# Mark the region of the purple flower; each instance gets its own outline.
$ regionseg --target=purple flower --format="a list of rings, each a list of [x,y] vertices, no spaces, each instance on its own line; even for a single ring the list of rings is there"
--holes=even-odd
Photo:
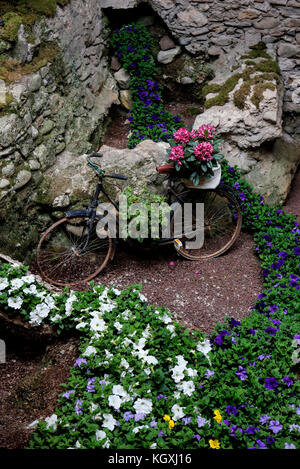
[[[298,246],[294,248],[294,255],[300,255],[300,247]]]
[[[124,411],[123,417],[126,422],[129,421],[129,420],[134,418],[134,416],[131,411],[126,411],[125,413]]]
[[[228,171],[232,174],[236,173],[235,172],[234,168],[229,166],[228,169]]]
[[[144,420],[145,416],[145,414],[143,413],[136,413],[134,417],[136,423],[137,422],[140,420]]]
[[[99,383],[101,387],[102,390],[104,388],[102,387],[106,385],[106,381],[104,380],[99,380]]]
[[[208,378],[214,375],[216,373],[214,371],[207,369],[205,375],[207,378]]]
[[[68,391],[61,396],[65,398],[66,398],[68,399],[70,395],[75,393],[75,390],[71,390],[69,391]]]
[[[237,415],[238,413],[238,411],[236,407],[231,405],[228,405],[225,410],[225,412],[227,412],[229,416],[230,414]]]
[[[247,379],[248,377],[246,373],[246,369],[241,366],[238,367],[239,371],[235,372],[235,374],[243,381]]]
[[[78,358],[75,362],[73,366],[76,367],[81,367],[81,364],[87,364],[87,363],[86,359],[82,358]]]
[[[192,417],[183,417],[182,419],[185,425],[189,425],[191,423],[192,419]]]
[[[77,400],[75,404],[75,411],[77,415],[81,414],[83,413],[82,408],[83,401],[81,400]]]
[[[256,442],[259,448],[262,449],[267,449],[267,446],[260,440],[256,440]]]
[[[269,327],[264,330],[264,331],[270,335],[275,336],[276,332],[279,329],[276,329],[271,326],[269,326]]]
[[[162,431],[163,430],[159,431],[158,436],[159,437],[164,437],[167,435]]]
[[[278,306],[274,304],[275,305],[273,305],[269,307],[270,311],[271,314],[277,311],[275,310],[278,310]],[[281,275],[280,273],[279,275]]]
[[[167,396],[165,396],[162,394],[161,394],[157,396],[157,400],[161,400],[162,398],[167,399]]]
[[[199,442],[201,438],[199,434],[194,434],[194,436],[193,437]]]
[[[288,376],[285,376],[283,379],[283,381],[288,387],[292,385],[293,384],[293,380]]]
[[[88,378],[87,391],[87,392],[91,392],[89,393],[95,392],[95,387],[93,383],[95,382],[96,378],[90,378],[89,380]]]
[[[233,187],[235,188],[233,189],[237,189],[236,190],[240,188],[240,184],[237,182],[235,182]]]
[[[275,434],[279,433],[282,429],[283,428],[279,421],[277,420],[271,420],[268,428]]]
[[[151,423],[149,424],[151,428],[155,428],[157,426],[157,422],[155,421],[151,421],[153,422],[149,422]]]
[[[248,331],[251,335],[255,335],[257,331],[258,330],[250,329],[252,328],[248,329]]]
[[[241,200],[241,201],[245,201],[246,199],[246,195],[242,192],[240,192],[239,196]]]
[[[204,426],[205,424],[209,424],[207,425],[210,426],[210,424],[204,417],[198,416],[197,418],[197,422],[198,428],[200,428]]]
[[[249,434],[253,434],[257,431],[259,431],[259,428],[258,427],[250,426],[245,430],[242,432]]]
[[[268,377],[270,378],[265,378],[265,388],[271,390],[276,389],[274,388],[278,387],[278,381],[273,377]]]
[[[262,416],[259,421],[259,422],[264,425],[269,419],[270,421],[270,417],[267,415]]]
[[[271,445],[272,444],[276,441],[275,440],[273,436],[269,435],[266,440],[267,444]]]
[[[291,443],[287,443],[286,441],[284,449],[296,449],[296,446],[293,444]]]

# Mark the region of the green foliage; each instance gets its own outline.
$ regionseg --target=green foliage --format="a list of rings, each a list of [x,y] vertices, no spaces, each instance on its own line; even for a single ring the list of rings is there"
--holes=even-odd
[[[145,187],[139,192],[135,190],[131,187],[127,187],[122,193],[122,197],[126,198],[126,205],[120,207],[120,217],[128,226],[127,238],[137,239],[137,241],[141,242],[150,235],[151,239],[158,239],[162,229],[168,225],[169,218],[168,217],[170,210],[165,197],[152,193]],[[153,226],[157,227],[155,235],[153,232]],[[145,232],[140,229],[144,226]],[[141,231],[141,234],[136,234]]]
[[[164,109],[163,102],[161,96],[162,89],[160,84],[155,79],[157,72],[155,62],[152,55],[153,45],[153,41],[145,26],[141,24],[137,23],[123,26],[112,34],[111,47],[125,69],[130,75],[131,79],[130,84],[131,95],[133,102],[130,119],[132,132],[128,140],[129,148],[133,148],[144,139],[149,139],[155,141],[167,140],[173,131],[180,127],[181,120],[180,116],[174,116]]]

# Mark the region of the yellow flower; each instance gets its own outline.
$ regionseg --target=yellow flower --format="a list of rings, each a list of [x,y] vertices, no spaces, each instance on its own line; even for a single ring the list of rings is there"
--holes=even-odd
[[[164,415],[163,419],[166,421],[170,421],[171,419],[172,418],[168,415]]]
[[[176,423],[172,420],[170,420],[169,423],[169,429],[175,428],[174,427]]]
[[[218,440],[209,440],[210,447],[213,449],[220,449],[220,444]]]
[[[222,417],[219,411],[220,410],[216,410],[214,411],[215,417],[212,417],[219,423],[222,419]]]

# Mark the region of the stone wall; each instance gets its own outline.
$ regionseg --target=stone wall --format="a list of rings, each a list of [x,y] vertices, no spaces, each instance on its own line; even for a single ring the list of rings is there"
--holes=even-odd
[[[107,42],[109,32],[104,16],[97,0],[73,0],[63,8],[58,8],[55,18],[45,18],[35,24],[32,33],[35,43],[29,42],[23,27],[20,27],[18,41],[12,52],[15,59],[25,67],[33,63],[32,58],[39,55],[45,43],[58,50],[53,60],[32,73],[23,75],[22,71],[16,82],[0,80],[0,104],[5,105],[9,96],[9,104],[0,115],[0,222],[1,227],[0,248],[18,255],[18,246],[30,245],[38,236],[36,225],[40,229],[50,221],[39,204],[38,189],[45,171],[54,164],[59,154],[66,149],[70,151],[76,156],[96,148],[105,130],[105,118],[112,103],[119,103],[115,82],[108,69]]]

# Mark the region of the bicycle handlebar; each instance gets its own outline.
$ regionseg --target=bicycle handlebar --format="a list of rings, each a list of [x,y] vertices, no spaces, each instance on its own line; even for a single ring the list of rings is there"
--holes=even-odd
[[[91,161],[90,157],[102,157],[103,155],[99,153],[94,152],[89,155],[87,155],[88,164],[96,171],[97,171],[101,178],[106,177],[107,177],[124,180],[127,180],[127,177],[122,175],[114,174],[106,175],[104,171],[98,165]]]

